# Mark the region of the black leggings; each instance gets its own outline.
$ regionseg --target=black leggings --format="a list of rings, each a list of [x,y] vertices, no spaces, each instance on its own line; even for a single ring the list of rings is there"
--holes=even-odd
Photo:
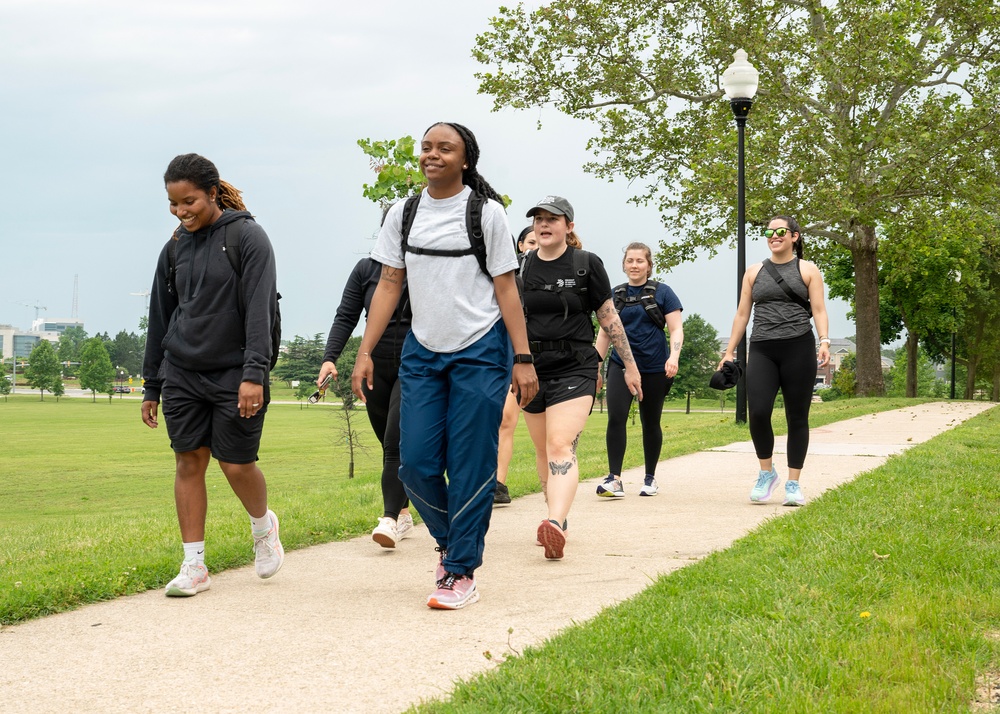
[[[629,410],[634,397],[625,383],[623,367],[611,360],[608,366],[606,397],[608,412],[606,441],[610,474],[620,476],[627,443],[626,429]],[[662,447],[662,430],[660,422],[664,400],[674,382],[661,371],[656,373],[640,373],[643,397],[638,408],[642,429],[643,448],[646,474],[654,475]]]
[[[383,468],[381,480],[384,510],[383,516],[398,519],[399,512],[409,504],[408,499],[398,475],[400,463],[400,388],[398,376],[398,361],[372,357],[374,372],[373,381],[374,389],[370,391],[365,383],[361,386],[366,396],[368,417],[373,429],[383,448]]]
[[[788,430],[787,443],[787,464],[789,468],[802,469],[807,452],[809,440],[809,427],[808,418],[817,370],[817,357],[813,333],[809,332],[798,338],[751,342],[746,375],[749,427],[758,459],[768,459],[773,456],[774,436],[771,421],[775,400],[779,387],[783,396],[784,408]]]

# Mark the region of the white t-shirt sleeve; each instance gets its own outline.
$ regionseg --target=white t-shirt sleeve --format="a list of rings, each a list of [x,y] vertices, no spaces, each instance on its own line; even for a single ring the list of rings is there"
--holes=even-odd
[[[403,210],[406,200],[399,201],[391,207],[380,230],[375,247],[370,254],[373,259],[382,264],[394,268],[405,268],[405,258],[402,246],[402,237],[401,232]]]
[[[490,275],[495,277],[515,270],[518,265],[513,239],[506,213],[502,205],[493,200],[488,200],[483,209],[482,223],[487,254],[487,265]]]

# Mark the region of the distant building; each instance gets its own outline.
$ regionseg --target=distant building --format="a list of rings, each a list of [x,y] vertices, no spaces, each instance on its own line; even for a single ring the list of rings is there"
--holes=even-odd
[[[16,356],[19,359],[26,359],[37,344],[42,338],[42,334],[21,331],[9,325],[0,325],[0,353],[5,360]]]
[[[84,327],[84,321],[75,318],[58,320],[44,318],[40,318],[33,321],[30,332],[35,333],[52,333],[61,334],[67,329],[71,327]]]

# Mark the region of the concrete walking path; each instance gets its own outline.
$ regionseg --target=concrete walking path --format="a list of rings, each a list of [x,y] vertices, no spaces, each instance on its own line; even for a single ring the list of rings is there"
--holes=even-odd
[[[5,712],[160,712],[167,711],[244,712],[262,707],[277,712],[397,712],[422,699],[447,696],[455,681],[495,667],[500,660],[641,591],[658,577],[726,547],[767,519],[797,511],[781,506],[782,486],[767,505],[752,505],[747,498],[757,470],[751,444],[746,441],[665,461],[659,467],[660,495],[641,499],[642,467],[624,472],[625,499],[598,499],[594,480],[582,482],[571,513],[565,559],[550,563],[535,544],[535,529],[545,513],[542,495],[531,495],[494,510],[483,565],[477,573],[481,602],[456,612],[427,609],[436,560],[432,539],[422,525],[393,551],[380,548],[367,537],[290,552],[278,576],[261,582],[250,567],[214,574],[211,590],[189,599],[168,599],[158,590],[0,629],[0,708]],[[810,499],[996,405],[976,402],[939,402],[861,417],[813,429],[802,489]],[[783,436],[776,446],[776,465],[784,483]],[[691,477],[711,476],[709,489]]]

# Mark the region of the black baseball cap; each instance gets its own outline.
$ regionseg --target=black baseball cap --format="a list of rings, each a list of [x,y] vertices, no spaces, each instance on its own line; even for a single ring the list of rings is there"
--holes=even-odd
[[[574,218],[574,211],[572,206],[565,198],[550,195],[545,197],[526,213],[526,217],[533,217],[539,210],[544,210],[557,215],[565,215],[569,222],[573,222]]]

